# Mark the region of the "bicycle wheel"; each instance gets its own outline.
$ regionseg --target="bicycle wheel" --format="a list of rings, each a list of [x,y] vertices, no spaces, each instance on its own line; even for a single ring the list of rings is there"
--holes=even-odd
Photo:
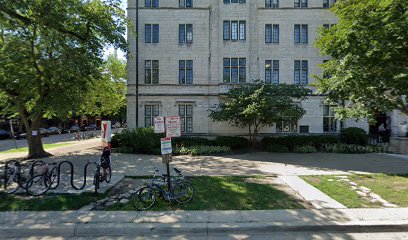
[[[106,183],[109,183],[111,181],[112,173],[111,166],[108,166],[108,168],[104,169],[106,176],[105,174],[105,179]]]
[[[26,188],[27,193],[33,196],[38,196],[46,193],[50,188],[52,184],[52,182],[50,178],[45,174],[37,174],[39,175],[35,175],[27,181]]]
[[[18,191],[20,187],[19,180],[19,174],[17,171],[17,165],[12,163],[11,163],[7,169],[5,171],[4,177],[3,179],[4,189],[6,193],[11,194],[12,194]]]
[[[152,207],[153,204],[155,203],[156,199],[154,190],[151,187],[147,186],[139,189],[135,194],[133,198],[133,204],[136,209],[141,210],[146,210]]]
[[[176,183],[172,189],[172,191],[173,197],[175,201],[181,204],[184,204],[190,202],[194,194],[194,190],[190,183],[184,182],[178,182],[180,183]]]

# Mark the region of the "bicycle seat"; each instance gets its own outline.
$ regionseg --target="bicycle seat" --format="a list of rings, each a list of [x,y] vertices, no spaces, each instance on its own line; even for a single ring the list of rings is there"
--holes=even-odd
[[[173,168],[174,170],[177,174],[181,174],[181,171],[176,168]]]

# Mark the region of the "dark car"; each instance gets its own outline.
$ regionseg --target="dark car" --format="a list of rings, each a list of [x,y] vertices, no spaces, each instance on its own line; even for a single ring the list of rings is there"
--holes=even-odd
[[[8,132],[4,130],[0,130],[0,139],[7,139],[11,138],[11,134]]]
[[[86,128],[85,126],[85,131],[93,131],[97,130],[97,126],[95,124],[92,124],[88,125]]]

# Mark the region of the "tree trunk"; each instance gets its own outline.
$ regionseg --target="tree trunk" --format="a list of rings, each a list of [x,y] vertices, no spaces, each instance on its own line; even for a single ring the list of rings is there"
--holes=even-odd
[[[45,151],[43,147],[42,141],[39,129],[40,128],[41,118],[40,119],[36,119],[31,121],[23,118],[23,121],[26,127],[27,131],[27,138],[28,150],[29,150],[28,154],[27,159],[31,159],[42,158],[46,157],[51,156],[51,154]]]

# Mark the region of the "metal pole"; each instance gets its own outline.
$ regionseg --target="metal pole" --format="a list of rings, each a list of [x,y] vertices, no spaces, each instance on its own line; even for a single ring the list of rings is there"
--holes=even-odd
[[[17,149],[18,148],[17,145],[16,140],[14,134],[13,125],[12,124],[12,120],[9,120],[10,128],[11,133],[13,141],[14,141],[15,148]]]
[[[171,189],[171,185],[170,170],[169,163],[171,156],[169,153],[167,156],[166,154],[166,162],[167,174],[168,190],[169,192]]]

